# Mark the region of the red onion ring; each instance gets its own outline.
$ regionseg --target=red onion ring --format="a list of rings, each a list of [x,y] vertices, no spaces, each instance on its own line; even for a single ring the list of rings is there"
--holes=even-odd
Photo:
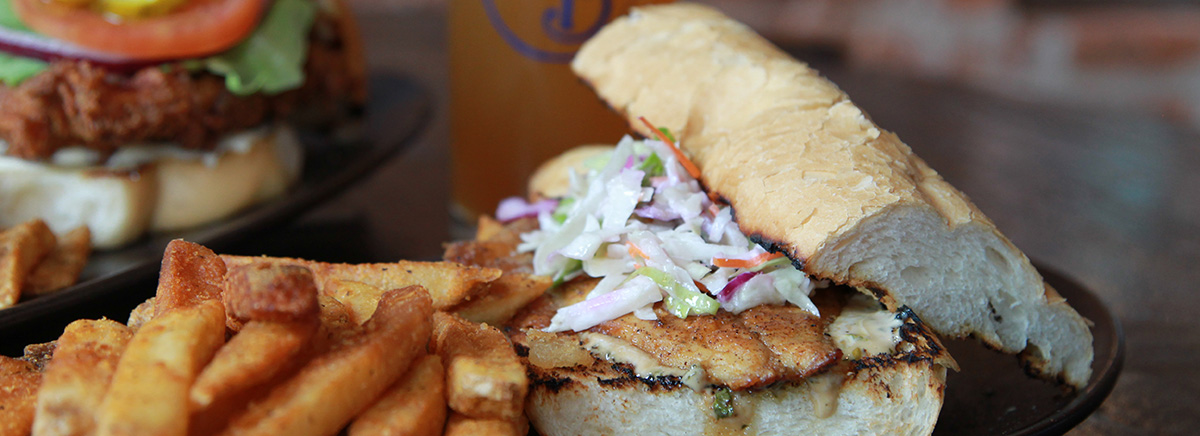
[[[171,59],[134,59],[93,50],[59,40],[33,33],[16,30],[0,26],[0,50],[14,55],[33,58],[48,62],[64,59],[85,61],[112,71],[122,73],[127,73],[163,63]]]

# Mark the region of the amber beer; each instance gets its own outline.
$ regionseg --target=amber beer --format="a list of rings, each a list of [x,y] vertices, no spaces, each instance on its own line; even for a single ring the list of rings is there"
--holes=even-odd
[[[449,12],[451,101],[452,176],[455,218],[472,225],[479,214],[492,214],[500,198],[525,194],[525,181],[541,162],[573,146],[592,143],[615,143],[627,130],[626,125],[571,73],[568,64],[581,43],[612,19],[626,13],[632,5],[665,1],[609,0],[451,0]]]

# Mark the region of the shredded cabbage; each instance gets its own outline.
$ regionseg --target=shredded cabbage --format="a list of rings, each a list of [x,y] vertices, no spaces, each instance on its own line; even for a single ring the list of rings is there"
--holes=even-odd
[[[661,301],[664,309],[678,317],[716,313],[719,308],[735,313],[763,304],[792,304],[819,316],[809,297],[818,284],[793,266],[785,256],[745,268],[713,266],[713,258],[752,260],[767,253],[764,248],[750,241],[735,224],[730,206],[714,204],[679,162],[670,145],[656,140],[637,141],[626,135],[610,154],[588,160],[585,173],[571,173],[568,194],[553,207],[542,205],[538,209],[539,229],[522,235],[519,251],[534,253],[534,273],[553,276],[558,283],[583,274],[602,278],[584,301],[559,309],[547,331],[582,330],[631,313],[641,319],[657,319],[652,305]]]

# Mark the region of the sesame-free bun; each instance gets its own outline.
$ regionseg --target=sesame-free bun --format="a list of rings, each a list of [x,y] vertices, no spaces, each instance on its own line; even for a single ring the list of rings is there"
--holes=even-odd
[[[225,141],[237,142],[218,152],[200,154],[190,153],[164,153],[152,161],[117,169],[90,166],[72,167],[32,162],[5,156],[0,158],[0,228],[12,226],[32,218],[42,218],[57,234],[85,224],[91,230],[93,246],[101,249],[118,247],[136,239],[147,231],[176,230],[196,226],[226,218],[247,207],[282,194],[300,175],[303,148],[289,127],[267,127],[233,135]]]
[[[1093,356],[1092,337],[1085,320],[1045,283],[1030,262],[965,195],[947,183],[895,135],[876,126],[839,88],[803,63],[796,61],[745,26],[704,5],[680,3],[639,8],[605,27],[582,47],[571,64],[574,71],[642,134],[652,138],[652,132],[636,120],[641,116],[674,132],[682,148],[700,168],[702,184],[732,205],[741,230],[787,254],[811,275],[867,289],[890,307],[908,306],[938,333],[958,337],[971,335],[1006,353],[1021,353],[1030,369],[1074,386],[1086,385]]]

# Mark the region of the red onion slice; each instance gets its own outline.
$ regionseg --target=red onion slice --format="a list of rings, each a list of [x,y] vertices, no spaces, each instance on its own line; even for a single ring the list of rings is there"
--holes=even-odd
[[[508,222],[525,217],[536,216],[542,212],[553,212],[559,203],[555,200],[547,199],[530,204],[520,197],[510,197],[501,201],[496,212],[496,219],[502,222]]]
[[[754,272],[747,272],[739,275],[729,282],[717,293],[716,298],[719,302],[724,303],[728,302],[739,289],[748,281],[760,273],[756,271]]]
[[[0,50],[14,55],[28,57],[50,62],[62,59],[82,60],[116,72],[132,72],[146,67],[163,63],[170,59],[134,59],[109,53],[97,51],[59,40],[33,33],[15,30],[0,26]]]

